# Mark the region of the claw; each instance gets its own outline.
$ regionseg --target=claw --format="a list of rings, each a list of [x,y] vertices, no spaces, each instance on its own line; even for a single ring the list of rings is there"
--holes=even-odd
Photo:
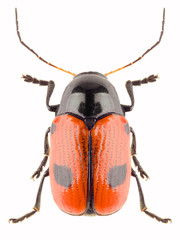
[[[31,179],[34,180],[36,179],[34,178],[38,179],[40,176],[40,172],[42,171],[37,171],[32,175]]]
[[[33,80],[33,78],[29,75],[22,75],[22,77],[24,80],[24,81],[28,82],[32,82]]]
[[[172,223],[172,220],[168,218],[166,219],[164,219],[164,223]]]
[[[158,75],[159,74],[155,75],[152,75],[148,77],[148,82],[152,82],[156,81],[157,78],[159,78]]]
[[[145,178],[146,182],[149,178],[150,179],[148,175],[142,168],[138,166],[138,172],[139,172],[141,177],[144,179],[146,176],[146,180]]]
[[[138,170],[140,173],[140,175],[143,179],[146,178],[145,180],[148,181],[146,180],[150,179],[148,175],[144,170],[139,170],[138,168]]]
[[[12,218],[8,220],[9,224],[11,221],[13,223],[17,223],[17,219]]]

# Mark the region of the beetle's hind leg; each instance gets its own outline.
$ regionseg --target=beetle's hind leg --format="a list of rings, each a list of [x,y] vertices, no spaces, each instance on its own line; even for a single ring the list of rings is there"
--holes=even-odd
[[[144,179],[145,176],[146,178],[146,180],[150,178],[149,177],[148,175],[144,170],[140,164],[140,163],[137,158],[136,155],[136,136],[134,131],[132,127],[130,127],[130,131],[132,135],[132,139],[131,150],[131,154],[133,161],[139,172],[141,177]]]
[[[171,222],[173,221],[169,218],[162,218],[156,215],[155,214],[148,211],[147,212],[147,207],[145,203],[143,192],[141,187],[140,182],[136,173],[132,168],[131,171],[131,175],[136,178],[136,180],[138,187],[139,194],[140,200],[140,209],[149,216],[156,219],[157,221],[165,223]]]
[[[49,169],[47,169],[44,174],[41,180],[38,191],[35,204],[33,208],[33,211],[30,212],[26,214],[21,217],[16,219],[17,218],[13,218],[9,219],[9,222],[16,223],[23,221],[26,218],[28,218],[33,215],[40,210],[40,206],[41,198],[42,189],[45,177],[49,176]]]
[[[50,131],[50,127],[49,127],[46,132],[45,134],[44,143],[44,154],[45,156],[40,164],[38,168],[34,173],[31,178],[34,180],[35,176],[37,180],[38,177],[39,178],[40,175],[47,162],[49,155],[49,148],[48,135]]]

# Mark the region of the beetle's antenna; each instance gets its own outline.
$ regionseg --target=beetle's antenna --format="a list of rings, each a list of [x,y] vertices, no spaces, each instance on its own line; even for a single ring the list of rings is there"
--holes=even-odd
[[[42,61],[51,66],[58,69],[59,70],[63,71],[72,75],[75,76],[75,75],[76,74],[71,72],[58,67],[48,62],[41,57],[32,49],[23,42],[20,35],[18,20],[17,8],[15,8],[16,24],[17,34],[21,44],[23,45],[34,54]]]
[[[141,56],[134,61],[122,67],[110,72],[105,74],[105,76],[106,76],[110,74],[114,73],[123,69],[132,65],[143,58],[144,56],[154,48],[160,43],[164,32],[165,16],[165,7],[163,10],[163,17],[162,24],[162,28],[159,39],[154,45],[143,53],[142,56]]]

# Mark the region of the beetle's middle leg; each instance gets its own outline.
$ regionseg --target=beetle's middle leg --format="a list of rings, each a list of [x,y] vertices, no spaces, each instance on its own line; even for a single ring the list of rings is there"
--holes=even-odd
[[[136,180],[138,188],[140,200],[140,209],[149,216],[156,219],[158,221],[165,223],[172,222],[172,220],[168,218],[162,218],[156,215],[155,214],[148,211],[147,212],[147,207],[145,203],[143,192],[141,187],[140,182],[136,173],[132,168],[131,170],[131,175],[136,178]]]
[[[125,112],[128,112],[132,110],[134,106],[135,101],[134,99],[133,86],[141,86],[141,84],[145,84],[149,82],[155,82],[158,77],[158,75],[151,75],[147,78],[142,79],[144,80],[138,80],[130,81],[130,80],[126,82],[126,88],[131,101],[131,105],[122,105],[123,108]]]
[[[44,143],[44,154],[45,156],[41,162],[39,166],[32,176],[31,178],[34,179],[36,176],[36,179],[39,178],[40,175],[47,162],[49,155],[49,148],[48,135],[50,131],[50,127],[49,127],[46,132],[45,134]]]
[[[132,139],[131,150],[131,154],[133,161],[139,172],[141,177],[143,178],[146,177],[146,179],[149,179],[149,176],[148,175],[144,170],[141,165],[136,156],[136,136],[134,131],[132,127],[130,127],[130,131],[132,134]]]
[[[49,167],[45,172],[41,180],[38,191],[35,204],[33,208],[33,211],[30,212],[26,214],[21,217],[16,219],[17,218],[13,218],[9,219],[9,222],[16,223],[17,223],[24,220],[25,218],[29,218],[30,217],[40,210],[40,206],[41,198],[42,189],[45,177],[49,176]]]

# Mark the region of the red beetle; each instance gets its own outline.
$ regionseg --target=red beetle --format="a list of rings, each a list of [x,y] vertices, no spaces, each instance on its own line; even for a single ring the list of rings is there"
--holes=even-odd
[[[140,57],[133,62],[123,67],[104,75],[97,72],[85,72],[76,75],[70,72],[59,68],[49,63],[48,64],[73,75],[73,79],[66,88],[62,97],[61,103],[53,106],[49,104],[55,85],[53,81],[48,81],[38,80],[29,75],[23,76],[25,81],[41,85],[48,86],[46,104],[49,111],[55,112],[55,117],[50,128],[46,131],[44,145],[44,152],[45,156],[39,167],[31,178],[39,177],[50,155],[50,163],[42,178],[33,211],[17,219],[12,218],[9,221],[16,223],[25,219],[31,216],[40,210],[40,203],[42,188],[45,177],[50,176],[51,187],[54,200],[59,208],[65,212],[74,215],[90,214],[107,215],[111,214],[119,210],[126,201],[128,194],[131,176],[135,177],[138,187],[140,198],[140,207],[143,212],[159,221],[166,223],[172,220],[168,218],[164,219],[152,213],[147,210],[138,176],[131,166],[131,156],[142,178],[148,178],[148,174],[144,171],[136,157],[136,139],[134,131],[129,125],[125,117],[125,113],[132,110],[134,106],[133,86],[137,86],[143,84],[156,81],[157,76],[152,75],[142,80],[132,81],[127,81],[126,86],[132,105],[126,105],[120,104],[118,96],[114,87],[107,79],[107,75],[131,65],[139,60],[160,42],[163,34],[164,26],[165,11],[164,10],[162,29],[159,40]],[[18,36],[22,44],[35,54],[39,59],[47,63],[45,60],[40,57],[22,41],[20,36],[16,10],[16,20]],[[48,136],[50,133],[50,150],[49,152]],[[132,135],[131,150],[130,147],[130,135]]]

